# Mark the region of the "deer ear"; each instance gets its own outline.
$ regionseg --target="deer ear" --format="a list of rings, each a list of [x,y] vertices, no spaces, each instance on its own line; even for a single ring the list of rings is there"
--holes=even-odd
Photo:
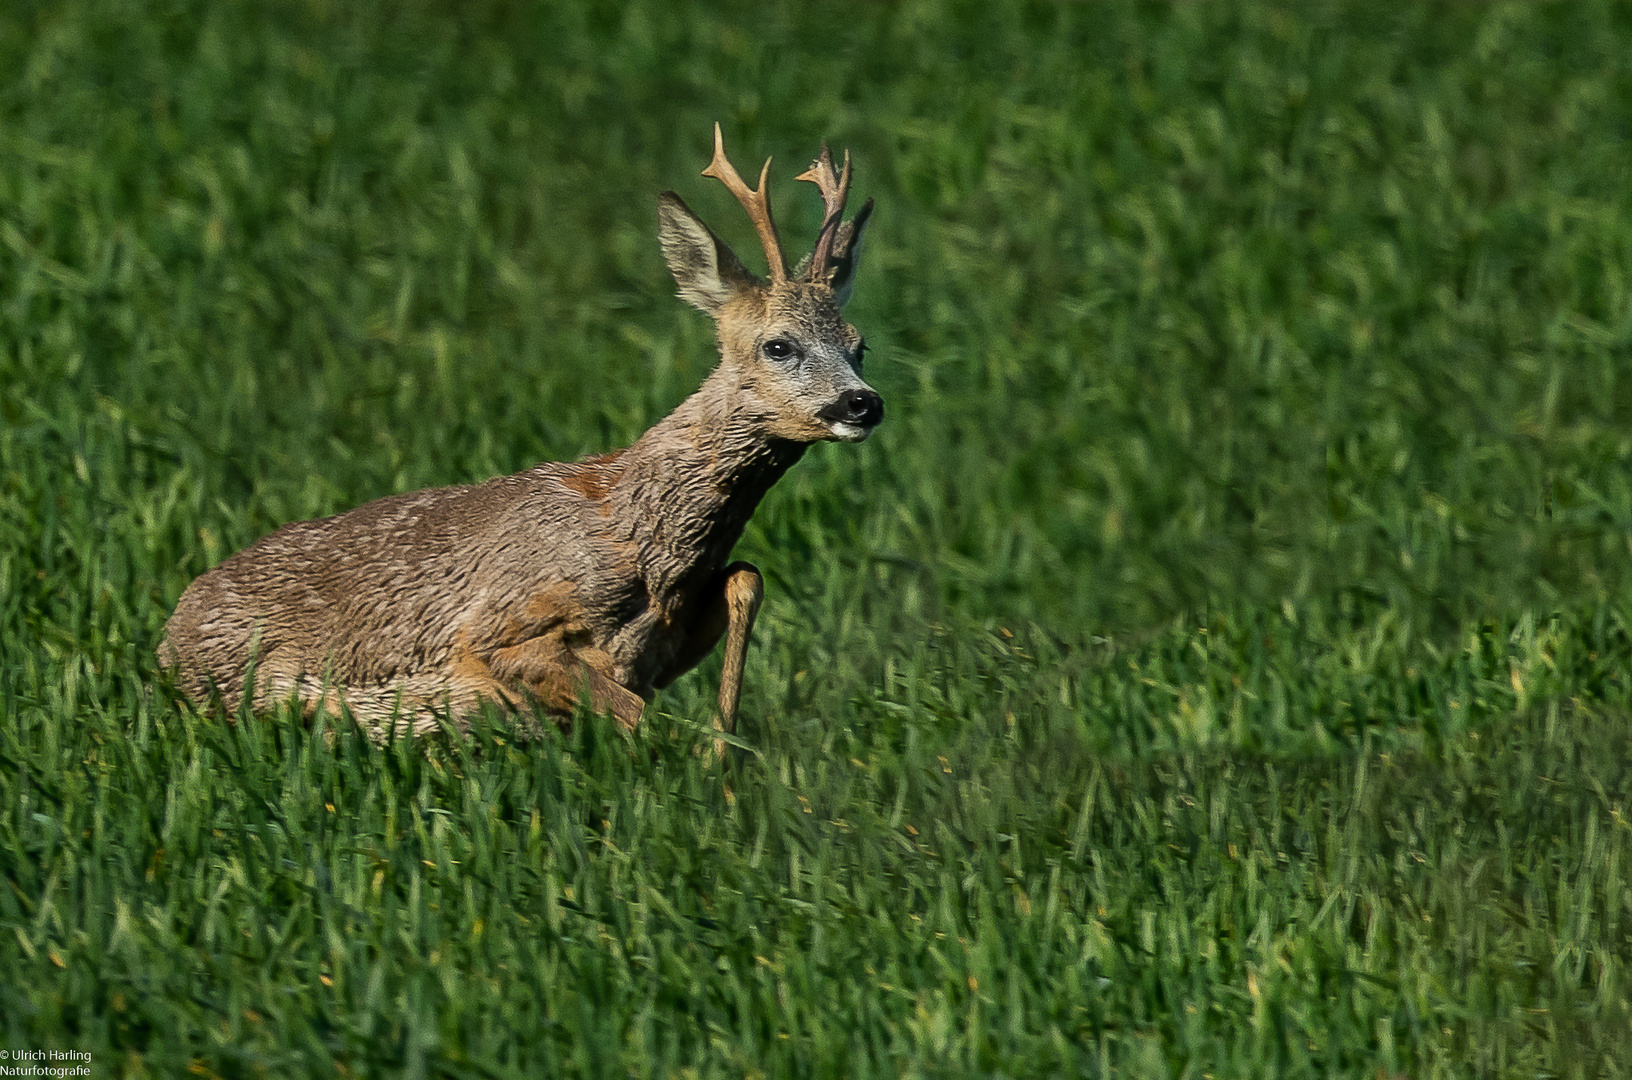
[[[840,308],[848,301],[854,284],[860,253],[863,231],[869,220],[874,204],[872,199],[868,199],[855,216],[840,226],[834,239],[833,251],[830,259],[832,266],[829,272],[830,284]]]
[[[677,283],[680,297],[711,316],[717,317],[723,307],[736,292],[753,284],[755,280],[727,245],[722,241],[690,210],[679,196],[672,192],[663,192],[659,198],[659,237],[666,261]]]

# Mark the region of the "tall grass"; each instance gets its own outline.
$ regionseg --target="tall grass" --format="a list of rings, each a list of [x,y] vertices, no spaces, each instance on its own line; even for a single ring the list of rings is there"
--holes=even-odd
[[[1632,582],[1631,22],[1617,5],[1084,4],[592,5],[61,2],[0,13],[0,1048],[83,1050],[106,1075],[1272,1076],[1619,1076],[1631,1067],[1627,591]],[[673,187],[746,251],[754,247],[728,196],[698,176],[715,118],[743,157],[771,153],[783,232],[809,241],[819,204],[790,179],[822,137],[853,150],[859,195],[880,203],[850,317],[867,332],[889,420],[864,447],[818,447],[767,498],[739,549],[770,578],[745,690],[746,759],[723,781],[699,754],[717,662],[663,693],[633,740],[586,715],[570,735],[522,743],[497,719],[471,736],[372,746],[340,719],[203,718],[171,699],[151,653],[171,604],[191,577],[284,521],[626,444],[698,384],[714,358],[707,322],[675,301],[655,244],[654,192]]]

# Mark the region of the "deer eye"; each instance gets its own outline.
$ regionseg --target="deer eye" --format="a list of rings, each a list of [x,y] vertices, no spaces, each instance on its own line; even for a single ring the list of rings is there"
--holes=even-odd
[[[762,352],[765,357],[771,360],[780,362],[790,360],[798,354],[798,350],[794,344],[786,339],[778,338],[763,343]]]
[[[855,352],[855,367],[859,371],[863,364],[865,355],[868,348],[867,344],[864,340],[858,343]]]

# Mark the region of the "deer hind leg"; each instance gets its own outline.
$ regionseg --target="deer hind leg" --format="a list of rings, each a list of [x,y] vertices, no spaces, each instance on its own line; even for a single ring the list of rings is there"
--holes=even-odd
[[[595,711],[613,716],[625,730],[632,730],[641,718],[645,703],[642,697],[621,684],[601,669],[611,667],[611,659],[597,650],[573,650],[558,635],[550,634],[528,640],[518,645],[497,651],[487,664],[495,680],[522,688],[550,713],[560,718],[570,718],[580,701],[588,703]]]

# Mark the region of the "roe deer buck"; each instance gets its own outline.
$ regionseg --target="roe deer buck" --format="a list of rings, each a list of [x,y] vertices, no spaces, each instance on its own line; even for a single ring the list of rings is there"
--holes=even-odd
[[[252,704],[260,708],[296,696],[305,710],[347,708],[372,736],[434,730],[439,714],[463,724],[484,700],[518,711],[534,705],[561,722],[581,699],[632,729],[645,702],[727,640],[716,725],[733,733],[749,637],[763,593],[762,577],[751,564],[725,561],[764,494],[814,441],[861,442],[883,418],[883,400],[859,377],[864,341],[839,314],[851,291],[871,200],[849,221],[841,220],[851,177],[848,150],[841,173],[825,146],[803,178],[818,185],[827,210],[812,254],[790,272],[774,228],[766,183],[770,161],[752,192],[726,158],[717,123],[714,158],[703,174],[722,181],[747,210],[769,261],[769,281],[758,280],[673,191],[659,198],[659,239],[680,296],[715,319],[721,361],[698,390],[630,447],[571,463],[547,463],[484,483],[386,497],[330,519],[290,523],[197,578],[180,598],[157,654],[192,701],[238,709],[253,671]]]

